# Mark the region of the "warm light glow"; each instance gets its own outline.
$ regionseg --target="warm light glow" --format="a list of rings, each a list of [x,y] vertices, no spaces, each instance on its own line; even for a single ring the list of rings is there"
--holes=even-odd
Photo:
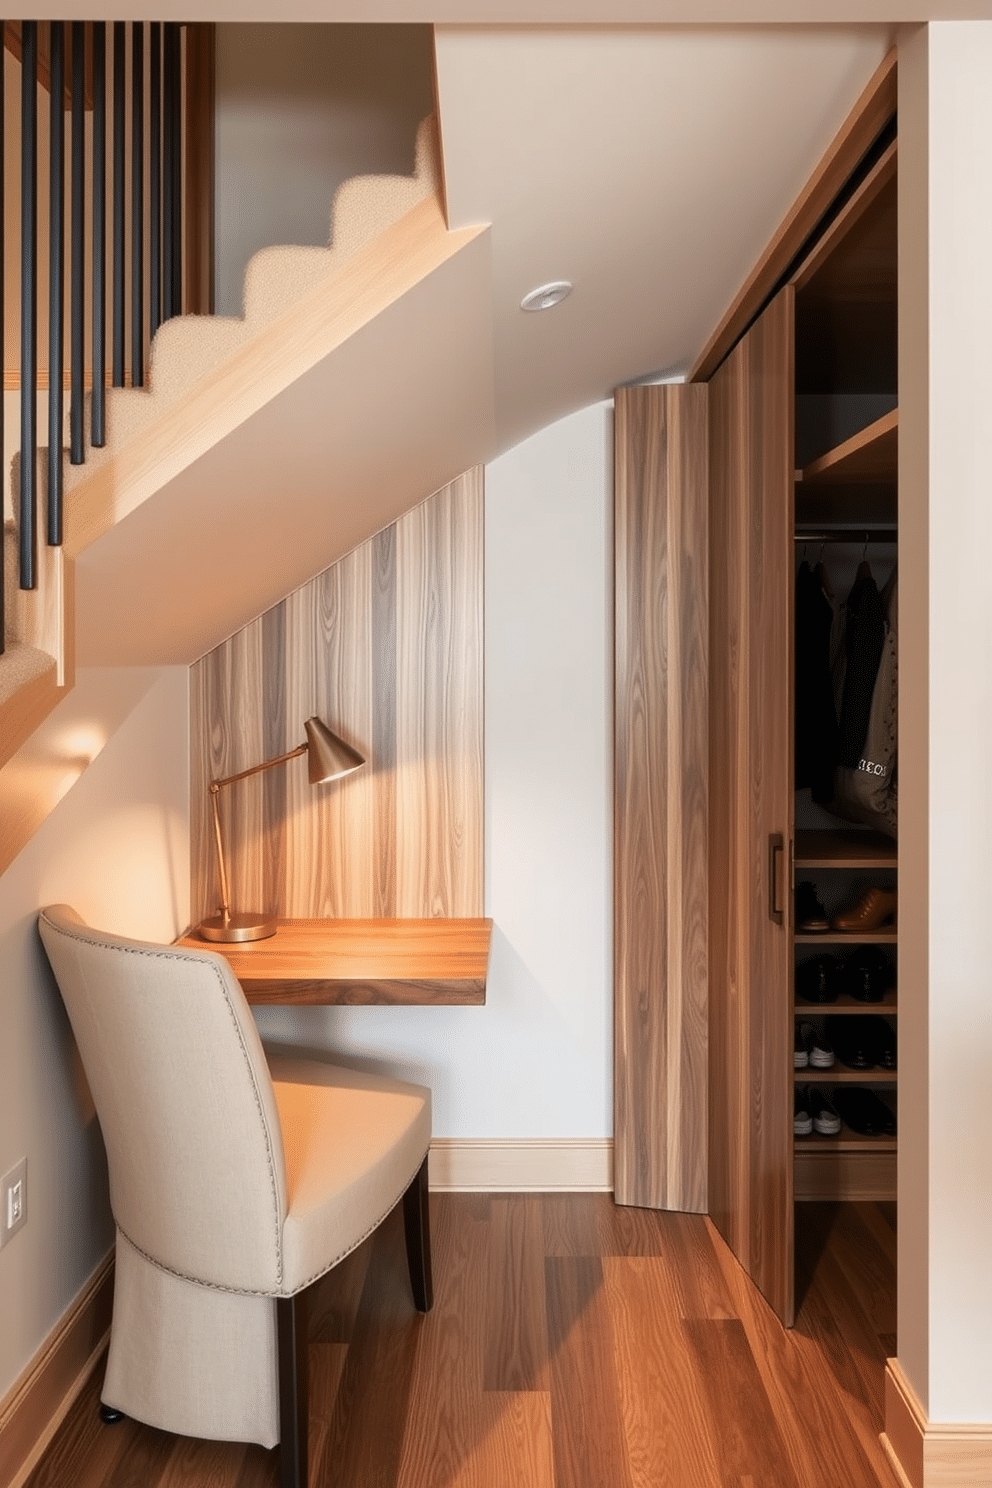
[[[58,758],[76,763],[83,762],[83,767],[93,762],[106,745],[108,736],[104,728],[95,722],[83,723],[77,722],[55,734],[51,741],[51,753]]]

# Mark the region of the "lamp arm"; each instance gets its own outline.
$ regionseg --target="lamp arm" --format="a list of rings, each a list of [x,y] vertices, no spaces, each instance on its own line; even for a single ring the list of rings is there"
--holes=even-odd
[[[208,788],[211,798],[215,843],[220,882],[221,900],[219,907],[219,916],[226,924],[230,918],[229,893],[218,800],[221,788],[254,775],[307,753],[309,746],[305,743],[288,753],[224,778],[211,781]]]
[[[280,756],[251,767],[230,776],[210,781],[209,790],[215,795],[221,788],[262,772],[307,753],[309,745],[304,743],[296,748]]]
[[[222,920],[226,923],[230,920],[229,894],[218,805],[219,785],[211,782],[210,788],[216,851],[219,872],[221,900],[218,911]]]

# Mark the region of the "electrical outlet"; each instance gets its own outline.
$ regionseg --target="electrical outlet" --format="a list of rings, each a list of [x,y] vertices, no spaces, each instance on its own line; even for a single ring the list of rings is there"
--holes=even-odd
[[[20,1229],[25,1225],[27,1218],[27,1161],[25,1156],[0,1179],[0,1248]]]

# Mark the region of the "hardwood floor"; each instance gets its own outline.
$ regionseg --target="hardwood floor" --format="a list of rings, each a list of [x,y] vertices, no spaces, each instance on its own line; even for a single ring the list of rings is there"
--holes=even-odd
[[[401,1225],[395,1216],[323,1283],[311,1325],[311,1488],[713,1488],[897,1488],[881,1449],[884,1359],[895,1352],[895,1205],[797,1205],[797,1324],[786,1333],[705,1217],[616,1208],[606,1195],[434,1195],[432,1213],[436,1301],[428,1318],[414,1313],[406,1274]],[[131,1422],[105,1427],[96,1414],[101,1369],[72,1410],[25,1488],[276,1488],[278,1455],[254,1446],[190,1441]]]

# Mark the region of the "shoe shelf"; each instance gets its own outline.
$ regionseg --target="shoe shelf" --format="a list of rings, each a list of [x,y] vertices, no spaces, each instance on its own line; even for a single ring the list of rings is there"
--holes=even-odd
[[[885,991],[882,1002],[868,1003],[855,999],[848,994],[839,994],[835,1000],[830,1003],[797,1001],[794,1005],[794,1016],[829,1016],[835,1014],[871,1014],[896,1015],[898,1011],[897,994],[896,988]]]
[[[794,1198],[796,1202],[846,1199],[852,1201],[891,1201],[897,1198],[897,1160],[896,1137],[867,1138],[845,1131],[840,1136],[831,1138],[817,1135],[794,1139]]]
[[[794,865],[796,869],[893,869],[897,867],[897,844],[881,832],[842,830],[835,831],[817,830],[796,830],[794,842]]]
[[[838,931],[796,932],[794,939],[795,945],[836,944],[856,945],[861,944],[897,944],[897,930],[894,926],[883,927],[873,931],[844,932]]]
[[[825,1136],[815,1133],[805,1137],[794,1137],[794,1150],[797,1155],[825,1151],[860,1153],[869,1152],[896,1152],[898,1140],[896,1136],[865,1136],[854,1132],[843,1125],[841,1132],[835,1136]]]
[[[808,1066],[794,1069],[795,1083],[801,1085],[818,1086],[822,1084],[893,1085],[897,1083],[898,1071],[882,1069],[877,1067],[864,1070],[830,1068],[824,1069]]]
[[[854,1132],[844,1123],[838,1135],[794,1137],[794,1196],[797,1201],[895,1199],[897,1191],[897,1136],[867,1136]],[[846,829],[828,830],[796,830],[794,842],[795,873],[842,871],[852,875],[855,885],[862,874],[888,875],[881,881],[893,883],[898,867],[897,843],[882,832]],[[794,1087],[819,1087],[829,1100],[832,1091],[858,1086],[872,1088],[894,1110],[899,1078],[898,1071],[880,1068],[852,1069],[838,1062],[826,1070],[810,1066],[793,1070]],[[879,1001],[867,1003],[841,991],[832,1002],[813,1002],[794,994],[793,1016],[821,1020],[829,1038],[831,1016],[871,1015],[895,1018],[898,1013],[897,987],[888,987]],[[845,930],[795,931],[793,938],[799,964],[808,959],[810,946],[841,954],[844,947],[897,945],[898,926],[892,921],[873,930]]]

